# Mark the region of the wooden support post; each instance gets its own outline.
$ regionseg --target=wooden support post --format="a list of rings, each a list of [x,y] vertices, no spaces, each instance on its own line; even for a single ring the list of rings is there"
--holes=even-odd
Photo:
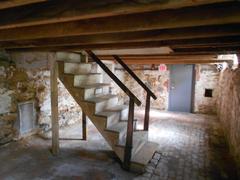
[[[87,139],[87,120],[86,115],[82,110],[82,139],[85,140]]]
[[[134,99],[130,98],[129,106],[128,123],[127,130],[127,134],[125,148],[124,157],[123,168],[127,170],[130,170],[130,165],[132,149],[133,137],[133,131],[134,115]]]
[[[57,84],[58,72],[58,66],[57,62],[53,62],[51,69],[51,75],[50,79],[51,87],[51,112],[52,130],[52,151],[53,155],[57,155],[59,152],[59,129],[58,112],[58,88]]]
[[[238,62],[238,68],[240,68],[240,53],[237,54]]]
[[[144,125],[144,130],[147,131],[148,131],[149,127],[149,120],[150,106],[150,95],[151,94],[147,93],[146,102],[145,112]]]

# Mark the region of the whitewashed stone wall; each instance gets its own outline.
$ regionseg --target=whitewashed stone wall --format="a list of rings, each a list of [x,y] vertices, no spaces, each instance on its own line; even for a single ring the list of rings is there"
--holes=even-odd
[[[230,145],[230,149],[238,162],[240,168],[240,68],[234,70],[228,69],[227,69],[221,73],[220,78],[219,85],[220,91],[217,103],[217,113],[225,131],[226,136]]]
[[[37,106],[38,124],[44,129],[43,134],[51,128],[51,115],[50,92],[50,63],[56,58],[54,53],[41,53],[35,52],[37,53],[14,53],[10,55],[16,64],[16,69],[13,71],[20,71],[25,73],[26,79],[20,81],[22,82],[17,82],[17,87],[22,87],[21,89],[17,88],[17,89],[21,94],[21,98],[18,98],[18,102],[23,101],[35,99]],[[58,80],[59,106],[59,119],[60,127],[67,126],[72,124],[77,123],[81,120],[81,109],[79,106],[68,92],[62,83]]]
[[[195,69],[196,71],[195,91],[194,106],[194,112],[208,114],[216,114],[216,106],[218,94],[219,93],[218,84],[220,72],[217,69],[215,65],[196,65]],[[205,90],[207,89],[211,89],[213,90],[212,97],[205,97]]]

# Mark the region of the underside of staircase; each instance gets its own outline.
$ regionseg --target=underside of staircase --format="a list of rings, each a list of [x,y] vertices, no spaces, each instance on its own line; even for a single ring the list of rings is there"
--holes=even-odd
[[[111,94],[109,88],[111,84],[104,83],[103,76],[103,70],[95,62],[88,63],[80,62],[58,61],[58,70],[59,78],[71,95],[82,109],[82,110],[92,122],[97,129],[109,144],[120,160],[124,164],[125,159],[127,132],[128,127],[129,105],[121,104],[118,100],[118,96],[114,94]],[[136,172],[143,172],[146,164],[147,164],[156,150],[158,144],[148,141],[148,130],[137,130],[135,127],[132,133],[132,142],[130,159],[129,164],[127,169]],[[134,119],[133,127],[136,122]]]

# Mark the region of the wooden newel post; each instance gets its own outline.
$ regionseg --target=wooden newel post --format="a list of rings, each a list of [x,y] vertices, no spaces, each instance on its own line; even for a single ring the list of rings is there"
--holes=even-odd
[[[86,115],[82,110],[82,139],[85,140],[87,139],[87,120]]]
[[[149,120],[150,106],[150,95],[151,94],[147,93],[146,102],[145,111],[144,126],[144,130],[147,131],[148,131],[149,127]]]
[[[58,73],[58,64],[56,61],[52,64],[51,71],[50,79],[51,89],[51,113],[52,131],[52,151],[53,155],[57,155],[59,152],[59,128],[58,111],[58,87],[57,83]]]
[[[240,68],[240,53],[237,54],[238,62],[238,68]]]
[[[133,130],[134,114],[134,100],[131,98],[130,97],[129,108],[128,120],[127,133],[125,148],[124,158],[123,167],[123,168],[127,170],[130,170],[131,153],[132,151],[133,135]]]

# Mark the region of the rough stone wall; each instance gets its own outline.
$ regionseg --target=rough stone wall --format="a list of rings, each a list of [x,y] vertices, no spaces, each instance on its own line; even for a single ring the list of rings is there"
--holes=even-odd
[[[22,102],[35,99],[39,126],[42,128],[42,132],[39,132],[43,135],[50,130],[51,126],[51,115],[50,92],[50,73],[49,66],[51,62],[55,57],[55,53],[11,53],[12,60],[16,63],[16,67],[10,67],[8,70],[8,91],[4,90],[2,87],[0,92],[5,96],[1,97],[6,99],[3,100],[9,103],[4,103],[4,107],[1,107],[1,109],[9,109],[10,105],[10,101],[13,102],[10,98],[12,95],[14,100],[14,109],[15,114],[17,109],[16,107],[18,102]],[[60,127],[72,124],[77,122],[81,120],[81,109],[71,96],[60,81],[58,81],[59,105],[59,119]],[[1,70],[1,74],[5,74]]]
[[[0,145],[8,142],[12,140],[15,134],[15,131],[13,127],[14,125],[14,123],[17,117],[16,114],[16,106],[15,101],[16,103],[15,97],[16,99],[15,92],[9,88],[8,77],[9,79],[10,66],[5,64],[6,65],[0,64]]]
[[[238,165],[240,165],[240,111],[240,68],[234,70],[228,69],[224,70],[220,75],[219,88],[220,89],[217,104],[217,113],[220,120],[224,128],[226,136],[230,145],[230,149],[238,162]]]
[[[195,84],[194,107],[194,112],[208,114],[216,114],[216,105],[218,94],[218,84],[220,72],[217,69],[215,65],[196,65],[196,79]],[[145,68],[145,65],[133,65],[129,66],[142,81],[156,94],[158,99],[155,101],[151,98],[151,107],[162,110],[168,110],[168,101],[169,93],[168,89],[169,81],[169,70],[161,72],[157,70],[153,70],[149,67]],[[142,103],[141,107],[145,106],[145,101],[146,93],[136,81],[132,79],[132,77],[121,68],[117,67],[115,73],[120,80],[130,89],[132,90],[134,94],[138,97]],[[114,86],[115,92],[123,102],[127,103],[129,99],[117,86]],[[213,89],[213,97],[204,97],[205,89]]]
[[[218,86],[219,77],[220,73],[217,69],[215,65],[196,65],[195,67],[196,73],[195,80],[196,78],[195,84],[195,88],[194,107],[194,112],[208,114],[216,114],[216,104],[219,91]],[[205,89],[211,89],[213,90],[212,97],[205,97]]]
[[[151,108],[153,108],[163,110],[167,110],[168,104],[168,90],[169,76],[169,72],[168,70],[163,72],[161,72],[157,70],[152,70],[148,67],[144,69],[144,65],[131,65],[133,66],[129,66],[138,77],[148,86],[157,97],[157,100],[153,100],[151,97]],[[124,83],[139,99],[142,103],[141,107],[145,107],[146,97],[146,93],[144,89],[126,72],[121,68],[118,68],[115,72],[115,73]],[[129,100],[129,99],[125,94],[124,92],[120,91],[116,91],[119,95],[120,99],[122,99],[126,104]]]

